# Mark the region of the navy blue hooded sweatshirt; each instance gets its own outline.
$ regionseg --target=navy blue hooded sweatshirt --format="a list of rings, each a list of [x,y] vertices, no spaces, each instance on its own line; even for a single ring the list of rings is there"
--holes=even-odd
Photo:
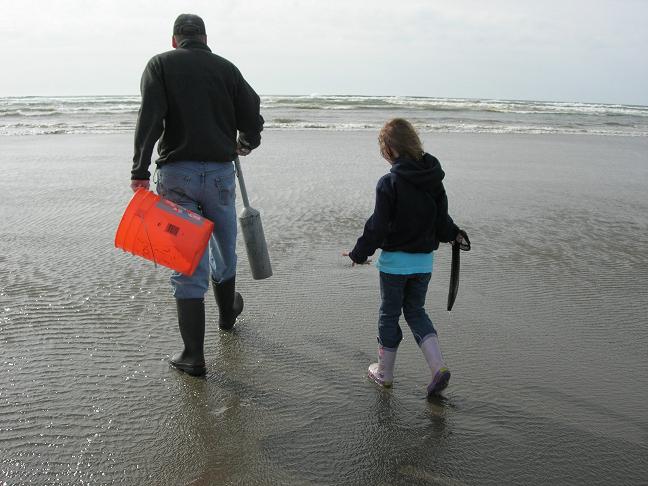
[[[449,242],[455,239],[459,230],[448,213],[448,205],[446,193],[442,182],[445,175],[438,160],[426,152],[418,162],[401,156],[395,161],[389,173],[383,176],[377,183],[375,208],[372,215],[365,224],[364,231],[349,256],[356,263],[362,263],[379,248],[388,251],[401,251],[411,253],[428,253],[437,249],[440,242]]]

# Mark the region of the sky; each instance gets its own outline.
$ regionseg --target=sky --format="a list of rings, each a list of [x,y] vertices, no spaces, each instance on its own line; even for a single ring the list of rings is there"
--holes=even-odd
[[[140,75],[149,57],[171,48],[172,23],[179,13],[196,13],[204,18],[211,50],[235,63],[259,94],[327,94],[417,96],[595,102],[648,105],[648,0],[500,0],[478,1],[456,0],[185,0],[0,0],[0,28],[3,38],[0,96],[138,94]]]

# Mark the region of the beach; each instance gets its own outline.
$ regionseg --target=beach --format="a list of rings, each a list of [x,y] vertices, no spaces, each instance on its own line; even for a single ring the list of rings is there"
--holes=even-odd
[[[169,368],[168,358],[181,347],[168,270],[114,248],[114,233],[132,193],[129,188],[133,133],[2,136],[1,140],[0,327],[0,484],[378,484],[643,484],[648,476],[648,243],[648,137],[533,133],[421,133],[425,148],[442,162],[452,218],[469,234],[473,248],[462,256],[460,292],[451,314],[446,309],[451,250],[447,244],[439,247],[426,304],[453,377],[443,399],[426,401],[429,370],[404,322],[392,390],[381,390],[365,378],[368,365],[375,361],[379,290],[375,266],[353,266],[341,253],[352,248],[373,208],[375,183],[389,168],[379,155],[376,130],[265,130],[261,148],[242,160],[252,205],[260,210],[275,274],[263,282],[252,280],[240,235],[237,283],[246,307],[232,334],[217,330],[217,305],[207,293],[206,379],[195,379]]]

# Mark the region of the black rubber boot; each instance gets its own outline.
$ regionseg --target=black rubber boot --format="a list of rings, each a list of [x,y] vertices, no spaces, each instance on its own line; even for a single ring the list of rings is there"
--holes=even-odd
[[[243,298],[239,293],[235,291],[235,282],[236,276],[219,284],[212,280],[214,293],[219,309],[219,327],[224,330],[231,330],[235,324],[236,318],[242,311],[244,306]]]
[[[170,365],[193,376],[203,376],[206,372],[203,349],[205,329],[205,320],[204,299],[176,299],[179,328],[184,345],[184,350],[172,356],[170,361]]]

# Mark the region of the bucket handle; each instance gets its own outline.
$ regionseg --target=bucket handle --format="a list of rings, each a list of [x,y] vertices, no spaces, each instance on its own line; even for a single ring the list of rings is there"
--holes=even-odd
[[[147,236],[147,240],[149,244],[149,249],[150,247],[153,262],[156,269],[158,267],[153,248],[149,235],[146,222],[143,216],[139,216],[141,217],[146,236]]]

